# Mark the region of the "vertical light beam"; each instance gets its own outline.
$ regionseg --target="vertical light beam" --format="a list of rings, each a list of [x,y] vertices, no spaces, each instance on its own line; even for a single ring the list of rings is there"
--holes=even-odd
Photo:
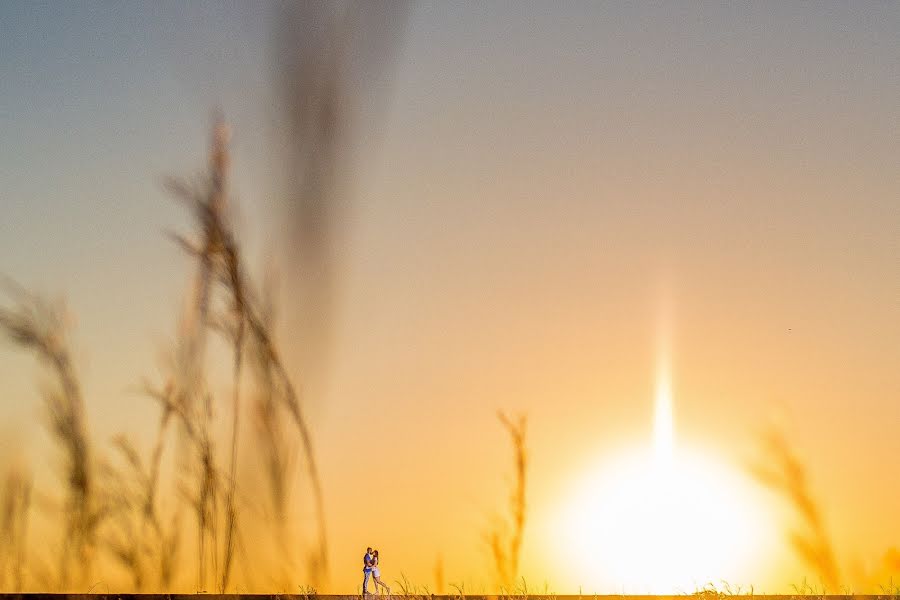
[[[658,330],[657,349],[657,362],[654,425],[654,449],[657,461],[666,464],[670,463],[674,448],[674,427],[671,379],[670,332],[670,322],[668,302],[661,302]]]
[[[655,398],[654,441],[654,449],[658,460],[669,462],[673,453],[674,437],[673,411],[671,389],[670,372],[667,364],[663,364],[658,368]]]

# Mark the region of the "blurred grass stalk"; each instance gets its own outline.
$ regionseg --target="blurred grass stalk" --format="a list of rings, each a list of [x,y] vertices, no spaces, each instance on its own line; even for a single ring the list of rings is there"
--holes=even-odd
[[[0,498],[0,535],[4,541],[0,546],[0,589],[11,589],[16,592],[22,592],[24,587],[24,573],[27,557],[27,531],[31,500],[32,483],[29,476],[19,468],[12,468],[7,473]]]
[[[181,497],[193,511],[197,525],[196,586],[199,591],[212,584],[222,593],[230,587],[240,533],[238,455],[245,353],[249,353],[259,389],[260,437],[269,442],[261,446],[270,474],[270,495],[279,525],[286,517],[287,495],[285,447],[281,419],[291,422],[300,438],[315,511],[317,538],[309,575],[315,583],[327,576],[327,548],[323,497],[311,433],[297,393],[275,345],[270,309],[259,309],[245,272],[240,246],[229,221],[227,209],[228,131],[220,117],[215,123],[209,172],[199,183],[169,180],[167,188],[192,211],[195,221],[194,237],[173,236],[197,263],[191,299],[182,318],[167,381],[159,388],[145,382],[144,391],[159,403],[162,413],[148,464],[128,439],[120,435],[114,440],[115,460],[92,460],[83,399],[67,341],[67,315],[62,303],[52,304],[8,281],[4,286],[16,306],[0,309],[0,328],[18,346],[34,352],[53,376],[54,384],[42,386],[50,430],[66,458],[62,487],[66,490],[62,547],[55,572],[55,588],[86,590],[98,545],[128,573],[133,589],[144,591],[149,583],[161,591],[169,591],[174,580],[180,545],[180,509],[176,507],[169,527],[165,527],[159,506],[161,464],[170,423],[177,422],[180,441],[176,449]],[[4,488],[0,572],[4,586],[9,572],[14,588],[24,588],[25,536],[31,485],[11,477]],[[215,440],[214,398],[208,387],[205,363],[210,332],[218,332],[233,351],[229,436],[224,458]],[[284,527],[272,527],[284,549],[292,546]]]
[[[762,457],[759,462],[751,466],[751,471],[758,480],[777,494],[793,509],[800,522],[800,527],[789,533],[790,542],[796,553],[818,576],[826,592],[837,593],[841,590],[841,578],[832,542],[824,522],[819,504],[809,489],[807,469],[795,452],[783,430],[772,424],[760,434]]]
[[[391,85],[391,69],[412,4],[409,0],[385,2],[311,0],[302,2],[279,2],[274,32],[276,87],[280,92],[283,141],[283,151],[277,156],[285,176],[282,207],[291,266],[299,334],[306,342],[302,357],[307,376],[303,377],[307,389],[317,389],[329,373],[337,259],[340,252],[341,228],[347,208],[354,157],[360,154],[354,142],[364,143],[368,148],[376,143]]]
[[[11,281],[5,280],[2,285],[16,306],[8,309],[0,308],[0,328],[13,343],[34,353],[53,380],[42,384],[43,406],[51,435],[64,454],[63,487],[67,493],[63,514],[63,529],[62,550],[58,556],[57,585],[64,589],[72,583],[80,585],[91,578],[97,530],[106,512],[97,493],[95,482],[95,464],[93,463],[80,384],[71,357],[67,336],[70,319],[63,302],[52,303],[28,292]]]
[[[521,415],[514,420],[502,412],[498,412],[498,418],[509,435],[513,447],[515,479],[508,506],[509,515],[497,519],[492,530],[488,534],[488,543],[492,554],[495,577],[503,593],[512,593],[517,583],[519,568],[519,559],[526,519],[526,479],[527,475],[526,428],[527,421],[525,416]]]
[[[260,386],[260,434],[277,434],[280,409],[292,421],[300,437],[315,508],[318,537],[310,574],[315,584],[327,575],[327,543],[322,489],[310,433],[296,390],[274,344],[269,310],[259,309],[247,279],[240,246],[227,217],[225,189],[228,163],[228,131],[221,119],[215,125],[210,173],[206,189],[196,189],[183,182],[169,181],[169,190],[188,205],[195,217],[198,240],[175,236],[185,250],[197,258],[198,268],[194,308],[188,321],[184,345],[194,356],[184,364],[199,364],[206,328],[194,325],[207,319],[232,347],[234,359],[231,433],[227,480],[222,488],[221,475],[217,472],[205,419],[200,419],[198,428],[190,417],[193,406],[191,393],[202,380],[202,371],[194,372],[175,405],[187,432],[200,449],[203,477],[194,500],[200,531],[198,579],[201,585],[206,584],[206,542],[217,547],[216,512],[220,494],[224,494],[224,519],[225,533],[220,573],[217,553],[211,556],[211,567],[221,592],[227,588],[234,560],[235,544],[239,530],[235,499],[238,434],[240,430],[240,395],[244,350],[250,350]],[[277,518],[285,518],[284,452],[279,437],[263,445],[270,478],[270,492]],[[219,283],[222,290],[220,306],[211,312],[212,283]]]
[[[28,588],[27,563],[33,562],[32,577],[60,590],[84,590],[91,579],[98,547],[127,573],[132,589],[171,591],[177,580],[182,546],[192,540],[196,545],[196,591],[212,586],[224,593],[233,583],[236,554],[242,551],[245,512],[270,521],[269,534],[276,537],[280,573],[274,577],[285,590],[295,586],[294,543],[289,527],[292,436],[298,436],[314,513],[315,531],[307,564],[313,587],[328,580],[328,552],[324,500],[311,431],[295,387],[274,341],[272,301],[268,293],[255,294],[228,211],[229,133],[220,116],[215,123],[208,172],[198,180],[168,180],[166,188],[190,210],[195,224],[193,236],[173,236],[196,262],[190,299],[181,317],[175,346],[162,385],[143,382],[143,392],[158,402],[161,414],[148,460],[124,437],[115,438],[113,460],[94,460],[81,390],[66,341],[67,318],[62,304],[52,304],[8,281],[4,287],[14,301],[14,308],[0,310],[0,329],[17,345],[35,353],[54,381],[42,388],[51,433],[66,458],[62,487],[66,492],[61,543],[56,568],[45,567],[41,557],[28,557],[26,533],[30,503],[30,483],[6,481],[0,548],[0,584]],[[291,230],[287,232],[301,270],[294,274],[303,291],[303,358],[307,373],[320,375],[325,369],[333,278],[334,233],[340,221],[340,190],[347,165],[340,160],[351,128],[350,105],[364,97],[367,101],[384,96],[389,63],[406,20],[408,0],[390,3],[346,2],[276,3],[275,71],[284,101],[286,205]],[[241,496],[240,435],[244,404],[241,391],[252,383],[258,454],[266,474],[269,508],[254,507],[250,498]],[[223,441],[206,370],[209,333],[218,333],[232,353],[228,432]],[[164,458],[173,454],[178,501],[165,512],[162,506]],[[193,513],[197,539],[186,541],[181,528],[183,508]],[[166,450],[173,425],[178,433],[172,450]]]

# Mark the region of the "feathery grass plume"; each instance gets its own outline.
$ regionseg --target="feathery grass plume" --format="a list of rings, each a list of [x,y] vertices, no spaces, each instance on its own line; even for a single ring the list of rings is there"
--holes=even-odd
[[[757,480],[777,493],[795,511],[801,522],[801,528],[790,532],[791,544],[801,559],[813,569],[821,579],[824,592],[835,593],[841,589],[841,580],[831,540],[824,523],[819,506],[809,489],[807,470],[791,446],[782,429],[772,425],[760,435],[763,458],[750,469]]]
[[[160,481],[160,470],[168,426],[172,419],[173,411],[171,404],[163,401],[156,437],[150,459],[150,463],[145,476],[140,477],[144,484],[144,491],[141,504],[141,512],[145,529],[149,526],[155,535],[158,550],[156,561],[158,568],[158,589],[168,591],[174,579],[180,553],[180,513],[176,510],[167,529],[164,525],[158,504]],[[164,397],[171,397],[171,389],[163,391]],[[148,384],[145,383],[145,389],[149,389]]]
[[[22,592],[24,587],[24,579],[27,554],[27,530],[31,501],[32,483],[30,477],[19,468],[11,468],[7,473],[0,496],[0,558],[0,589]]]
[[[527,418],[521,414],[515,421],[502,412],[498,412],[498,418],[510,437],[514,453],[515,483],[509,499],[509,515],[507,519],[498,519],[488,536],[488,541],[492,554],[496,579],[502,591],[512,591],[516,583],[518,575],[519,556],[522,543],[526,517],[526,494],[527,456],[525,443]]]
[[[184,439],[184,444],[191,455],[182,457],[185,462],[182,466],[186,476],[180,483],[181,494],[195,512],[197,527],[197,581],[198,589],[204,589],[208,582],[207,573],[211,567],[215,578],[216,571],[217,525],[218,503],[220,488],[220,474],[215,461],[213,440],[210,433],[212,404],[210,394],[204,394],[200,411],[187,411],[183,394],[176,393],[174,399],[166,399],[175,409]],[[166,389],[178,389],[168,385]],[[158,399],[163,396],[155,395]]]
[[[323,492],[310,430],[302,409],[299,396],[282,361],[274,342],[271,302],[267,302],[264,309],[260,309],[250,302],[248,291],[238,279],[231,279],[232,292],[243,313],[249,335],[253,360],[262,388],[262,416],[264,432],[275,435],[266,446],[272,494],[279,512],[283,515],[287,498],[284,477],[288,465],[287,452],[283,439],[279,434],[280,427],[277,411],[285,411],[299,434],[305,460],[307,477],[311,486],[317,526],[316,548],[311,554],[309,562],[310,574],[314,586],[319,584],[327,578],[328,564],[327,540]],[[235,243],[231,248],[236,264],[240,264],[237,247]]]
[[[309,568],[313,586],[318,585],[328,577],[327,540],[324,501],[319,473],[313,445],[311,432],[303,412],[298,395],[282,362],[273,341],[273,336],[266,321],[257,314],[248,309],[246,317],[256,356],[255,363],[259,371],[265,374],[264,381],[274,384],[270,388],[277,403],[288,414],[300,436],[305,462],[307,476],[311,486],[317,527],[316,549],[309,556]],[[278,491],[283,497],[284,487]]]
[[[183,408],[176,413],[198,452],[200,469],[199,487],[191,499],[198,521],[198,584],[202,589],[207,583],[207,562],[212,569],[212,577],[220,591],[225,592],[232,571],[238,524],[236,500],[238,443],[240,427],[240,398],[244,360],[247,302],[243,271],[236,241],[228,224],[226,211],[229,158],[228,150],[229,130],[220,116],[214,125],[209,172],[205,184],[198,187],[172,180],[167,185],[173,194],[188,204],[195,216],[199,240],[193,241],[175,235],[181,245],[196,257],[198,265],[193,301],[184,324],[182,349],[189,369],[174,402]],[[213,441],[210,435],[212,403],[209,393],[201,393],[206,409],[198,414],[191,410],[203,385],[203,353],[209,328],[222,334],[233,350],[231,428],[226,477],[216,463]],[[215,284],[220,284],[230,304],[221,314],[215,314],[214,298]],[[224,542],[220,552],[218,541],[218,506],[221,501],[223,505]]]
[[[205,372],[205,354],[209,329],[216,324],[213,314],[215,285],[224,277],[231,275],[220,223],[226,202],[228,155],[227,151],[228,131],[221,119],[217,118],[213,131],[209,169],[206,178],[193,183],[171,179],[166,183],[169,191],[192,211],[198,230],[197,240],[192,241],[182,236],[172,236],[198,261],[191,300],[182,319],[172,375],[163,390],[147,389],[151,396],[160,401],[163,412],[163,426],[173,414],[180,425],[181,444],[190,449],[193,461],[178,453],[189,464],[183,465],[194,484],[182,480],[182,492],[192,507],[197,521],[197,587],[202,590],[209,584],[209,571],[214,582],[219,580],[218,520],[220,503],[224,485],[226,537],[227,543],[232,543],[234,525],[233,497],[216,461],[216,449],[211,431],[213,416],[213,399],[207,388]],[[235,351],[235,377],[238,384],[240,376],[240,351]],[[237,430],[236,426],[232,433],[232,445],[235,455]],[[239,398],[239,391],[235,388],[233,400],[235,407]],[[227,547],[224,553],[226,559],[231,554]],[[235,485],[232,477],[230,487]]]
[[[228,129],[219,117],[214,129],[211,169],[207,184],[199,187],[176,181],[169,181],[169,189],[191,208],[196,220],[200,240],[192,240],[176,235],[176,240],[199,260],[193,309],[183,335],[184,364],[197,365],[187,374],[192,380],[186,385],[174,385],[177,392],[170,404],[200,451],[204,477],[198,495],[193,498],[201,532],[200,545],[201,568],[199,579],[202,586],[206,579],[204,571],[206,536],[215,547],[215,513],[220,491],[224,491],[225,539],[222,555],[222,568],[217,585],[221,591],[227,587],[233,563],[234,545],[237,534],[236,491],[236,463],[240,408],[239,394],[245,347],[248,343],[265,398],[269,398],[266,408],[270,414],[276,405],[285,411],[294,424],[300,437],[315,507],[317,524],[317,546],[310,563],[314,585],[327,573],[327,541],[322,490],[309,427],[304,416],[298,395],[276,348],[267,314],[256,306],[245,272],[241,250],[226,211],[228,151]],[[206,328],[196,323],[209,325],[223,334],[234,350],[231,445],[228,478],[223,484],[217,469],[211,440],[208,435],[211,403],[208,393],[204,394],[207,418],[196,421],[184,389],[195,393],[202,388],[202,352]],[[220,284],[227,307],[222,314],[213,317],[214,283]],[[284,490],[280,489],[275,495],[283,498]],[[277,451],[270,456],[282,456]]]
[[[149,382],[144,381],[142,391],[159,402],[161,409],[155,439],[149,461],[149,465],[145,467],[139,459],[135,459],[136,453],[129,450],[130,443],[123,437],[117,440],[117,445],[132,467],[134,476],[141,483],[142,491],[140,496],[139,511],[142,522],[142,530],[151,530],[154,539],[155,561],[157,568],[157,589],[162,590],[169,590],[173,582],[180,553],[180,514],[177,508],[167,532],[158,505],[160,482],[160,471],[166,440],[166,434],[176,412],[174,401],[174,385],[171,379],[163,390],[155,390]]]
[[[73,583],[81,585],[90,577],[93,563],[97,529],[104,517],[105,510],[95,488],[95,467],[92,460],[84,406],[80,385],[68,346],[67,333],[69,318],[62,302],[52,303],[27,291],[9,280],[1,282],[7,293],[16,304],[14,308],[0,308],[0,328],[12,342],[35,353],[39,361],[46,366],[53,375],[56,383],[43,386],[44,405],[51,433],[62,450],[65,458],[65,487],[67,491],[63,545],[58,564],[57,585],[65,590]],[[70,573],[76,573],[74,580],[70,580]]]
[[[135,517],[136,507],[140,502],[140,482],[133,481],[112,464],[101,464],[100,477],[106,484],[109,507],[108,526],[102,537],[102,546],[130,575],[133,588],[142,592],[145,582],[145,555],[144,539],[138,526],[139,518]],[[117,446],[123,456],[128,469],[138,471],[139,460],[133,447],[123,439],[117,441]]]
[[[175,524],[167,531],[162,521],[157,504],[158,471],[152,465],[157,461],[155,448],[149,467],[144,464],[138,452],[127,438],[119,434],[113,441],[114,447],[122,461],[124,469],[107,463],[103,465],[102,473],[106,475],[107,486],[105,494],[108,499],[109,515],[103,538],[105,550],[130,574],[134,590],[142,591],[150,584],[155,584],[156,589],[168,589],[172,582],[173,566],[177,556],[178,532]]]

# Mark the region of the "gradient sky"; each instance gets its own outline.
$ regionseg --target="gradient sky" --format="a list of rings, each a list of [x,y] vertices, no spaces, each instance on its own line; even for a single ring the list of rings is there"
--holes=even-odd
[[[894,3],[422,3],[412,9],[381,120],[359,127],[352,200],[342,227],[333,357],[326,391],[309,400],[325,481],[336,588],[355,586],[359,549],[377,539],[390,582],[401,572],[429,584],[437,555],[443,556],[447,582],[487,578],[483,531],[505,497],[510,449],[493,413],[499,408],[528,413],[531,458],[530,515],[523,562],[530,580],[569,592],[579,584],[561,568],[550,525],[570,486],[608,451],[650,439],[659,306],[666,302],[671,317],[676,436],[739,467],[753,454],[754,434],[774,411],[791,413],[791,435],[807,462],[843,563],[875,564],[888,547],[900,545],[900,435],[900,4]],[[274,251],[266,242],[278,221],[272,142],[281,126],[273,108],[272,11],[261,3],[1,3],[0,9],[0,271],[28,286],[65,297],[77,318],[76,341],[94,432],[103,439],[121,430],[147,440],[142,425],[156,410],[129,391],[142,376],[154,374],[159,350],[172,335],[190,265],[162,233],[187,228],[185,216],[159,186],[164,175],[193,173],[204,166],[211,108],[221,105],[234,131],[234,192],[256,266]],[[6,345],[0,349],[0,443],[10,455],[23,446],[35,462],[47,457],[31,360]],[[777,591],[805,574],[778,537],[768,564],[746,575],[759,591]],[[372,491],[367,511],[357,505],[361,489]],[[290,297],[279,310],[290,321]]]

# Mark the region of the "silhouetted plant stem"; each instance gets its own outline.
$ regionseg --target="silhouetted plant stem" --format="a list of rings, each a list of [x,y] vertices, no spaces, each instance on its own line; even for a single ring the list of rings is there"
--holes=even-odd
[[[58,565],[58,586],[63,589],[69,586],[69,564],[77,560],[80,583],[90,576],[96,529],[104,515],[95,496],[91,451],[87,433],[84,405],[78,379],[71,359],[66,337],[66,317],[63,305],[52,305],[10,281],[4,281],[7,292],[18,304],[15,309],[0,309],[0,327],[14,343],[34,352],[40,361],[48,365],[56,380],[57,387],[44,390],[44,397],[51,433],[63,449],[66,459],[65,481],[68,492],[65,532]]]
[[[791,542],[799,557],[810,566],[815,569],[827,591],[834,593],[840,590],[841,579],[831,540],[827,532],[818,504],[809,489],[807,470],[780,429],[772,426],[762,434],[761,439],[764,455],[763,461],[751,468],[758,480],[782,496],[795,509],[806,530],[794,530],[790,535]]]
[[[526,496],[527,456],[525,444],[526,428],[526,419],[524,415],[513,420],[504,413],[499,411],[498,418],[508,433],[513,446],[514,456],[515,481],[509,503],[509,523],[501,521],[490,533],[488,539],[494,561],[495,574],[502,590],[512,590],[518,575],[519,556],[523,539],[526,516]]]

